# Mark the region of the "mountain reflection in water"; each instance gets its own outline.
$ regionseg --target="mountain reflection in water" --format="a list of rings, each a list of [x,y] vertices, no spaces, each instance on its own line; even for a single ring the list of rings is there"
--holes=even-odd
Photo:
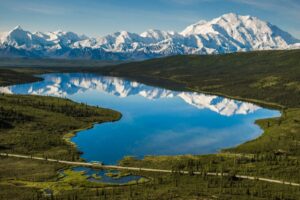
[[[45,79],[39,82],[0,88],[0,92],[18,94],[25,94],[46,95],[66,97],[78,102],[114,109],[122,113],[122,118],[119,122],[99,124],[91,129],[79,132],[72,140],[83,153],[82,157],[89,161],[96,160],[108,163],[115,163],[125,156],[130,155],[141,157],[148,155],[169,155],[214,153],[224,148],[235,146],[259,136],[262,132],[260,128],[253,123],[258,119],[279,116],[279,111],[265,109],[250,103],[225,98],[214,95],[209,95],[193,92],[174,91],[145,85],[137,82],[114,77],[106,77],[92,74],[76,73],[74,74],[48,74],[41,76]]]

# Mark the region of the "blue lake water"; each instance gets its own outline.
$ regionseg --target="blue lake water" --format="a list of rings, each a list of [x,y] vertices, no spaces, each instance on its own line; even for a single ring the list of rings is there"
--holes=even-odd
[[[146,155],[171,155],[215,153],[222,149],[235,146],[261,136],[262,130],[253,122],[257,119],[281,116],[279,111],[262,108],[250,103],[238,101],[216,96],[192,92],[173,91],[161,88],[149,86],[136,82],[114,77],[107,77],[91,74],[76,73],[72,74],[49,74],[43,75],[44,81],[33,83],[0,88],[0,92],[23,94],[49,95],[66,97],[75,101],[108,108],[115,109],[123,114],[121,121],[96,125],[91,129],[79,132],[72,140],[83,153],[82,157],[88,161],[100,161],[106,164],[114,164],[125,156],[131,156],[142,157]]]

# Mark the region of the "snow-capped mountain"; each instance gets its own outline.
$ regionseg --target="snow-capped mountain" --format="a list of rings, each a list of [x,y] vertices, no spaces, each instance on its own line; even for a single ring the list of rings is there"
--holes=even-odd
[[[153,100],[167,98],[178,98],[190,105],[200,109],[208,109],[225,116],[230,116],[238,114],[247,114],[252,113],[261,108],[253,104],[220,97],[213,95],[209,95],[192,92],[178,92],[165,89],[152,87],[132,81],[128,81],[120,78],[110,77],[104,77],[91,74],[51,74],[49,75],[43,75],[44,81],[28,84],[5,87],[0,87],[0,93],[23,94],[48,95],[63,97],[83,93],[89,90],[94,90],[98,92],[103,92],[123,98],[136,95]]]
[[[259,50],[282,49],[291,49],[300,48],[300,41],[272,24],[251,16],[243,16],[230,13],[209,21],[200,21],[189,26],[180,33],[171,31],[149,30],[140,34],[132,33],[125,31],[117,32],[103,37],[95,38],[91,38],[71,32],[56,31],[54,32],[36,32],[34,33],[24,30],[19,26],[9,32],[0,34],[0,56],[48,57],[69,58],[79,58],[100,59],[113,60],[144,59],[181,54],[217,54],[244,51]]]

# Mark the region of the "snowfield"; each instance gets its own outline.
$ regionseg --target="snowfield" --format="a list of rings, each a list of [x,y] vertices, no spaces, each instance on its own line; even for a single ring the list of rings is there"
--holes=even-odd
[[[19,26],[9,32],[4,33],[0,33],[0,56],[50,57],[55,58],[81,58],[111,60],[139,60],[173,55],[194,54],[217,54],[258,50],[285,49],[296,49],[300,48],[300,41],[271,23],[261,20],[255,17],[237,15],[233,13],[229,13],[209,21],[200,21],[189,26],[181,32],[154,30],[149,30],[140,34],[132,33],[125,31],[117,32],[103,37],[93,38],[71,32],[56,31],[54,32],[32,32],[24,30]]]

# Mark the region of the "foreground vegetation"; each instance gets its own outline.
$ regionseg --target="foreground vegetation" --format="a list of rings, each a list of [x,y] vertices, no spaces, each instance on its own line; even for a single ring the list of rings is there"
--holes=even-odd
[[[267,51],[207,56],[177,56],[171,57],[102,68],[98,70],[101,74],[125,77],[149,84],[180,89],[217,94],[228,97],[256,103],[260,105],[280,109],[283,115],[279,118],[259,120],[257,124],[264,130],[264,134],[259,138],[234,148],[224,150],[221,154],[216,155],[180,157],[148,157],[142,160],[128,159],[123,161],[123,165],[148,167],[184,169],[193,171],[198,169],[206,171],[225,172],[233,174],[242,174],[300,182],[299,164],[300,160],[300,79],[300,50],[293,51]],[[282,199],[298,199],[300,194],[285,192],[294,197],[283,196]],[[276,193],[276,189],[272,188],[272,193]]]
[[[79,182],[72,182],[72,187],[60,191],[52,198],[63,199],[239,199],[299,199],[300,193],[299,187],[254,181],[237,179],[234,175],[239,174],[271,178],[300,183],[300,84],[299,80],[300,76],[300,50],[293,51],[270,51],[208,56],[178,56],[101,68],[92,67],[87,69],[77,68],[46,68],[32,69],[28,68],[4,69],[12,73],[10,81],[0,73],[0,79],[12,83],[25,80],[19,80],[20,73],[27,74],[28,81],[32,81],[30,74],[36,74],[60,71],[79,71],[99,73],[109,75],[125,77],[149,84],[165,87],[218,94],[225,96],[252,102],[281,110],[283,115],[279,118],[260,120],[256,122],[264,129],[264,134],[259,138],[234,148],[224,150],[221,154],[198,156],[148,156],[141,160],[130,157],[123,159],[120,164],[126,166],[132,166],[174,170],[174,174],[165,174],[145,172],[141,172],[137,174],[153,179],[148,183],[121,187],[83,186]],[[34,182],[52,183],[57,181],[57,170],[65,167],[54,164],[49,164],[33,161],[25,161],[8,158],[1,158],[1,169],[0,174],[6,174],[0,184],[0,197],[34,199],[49,198],[38,191],[35,187],[46,189],[48,185],[34,185]],[[53,130],[49,129],[43,137],[48,138],[51,143],[36,144],[35,139],[37,132],[30,134],[31,130],[17,127],[26,124],[22,122],[28,120],[38,124],[31,127],[35,132],[40,126],[39,121],[50,122],[48,127],[55,128],[52,117],[44,120],[37,118],[28,119],[28,112],[23,111],[18,114],[11,112],[10,117],[20,119],[17,121],[3,120],[4,133],[10,130],[19,130],[17,135],[10,137],[6,134],[0,134],[2,139],[0,143],[3,151],[25,152],[31,154],[47,155],[53,157],[62,157],[72,160],[78,159],[76,149],[60,138],[62,134],[56,133],[55,138],[59,136],[61,144],[52,138]],[[45,115],[49,112],[74,118],[79,123],[91,124],[70,112],[62,111],[62,108],[52,109],[47,106],[41,106],[37,103],[32,107]],[[212,172],[229,173],[231,176],[215,177],[206,176],[205,172]],[[4,95],[4,99],[15,99],[11,107],[18,104],[17,98],[32,98],[27,96],[16,96]],[[66,100],[44,97],[48,102],[70,102]],[[66,125],[60,130],[63,134],[68,130],[80,128]],[[27,143],[17,139],[20,134],[28,135]],[[186,170],[191,172],[189,176],[178,173],[179,170]],[[203,172],[202,176],[193,175],[193,171]],[[52,146],[52,141],[58,147],[48,149],[44,146]],[[80,180],[82,176],[73,174],[75,179]],[[85,105],[79,105],[78,109],[86,107]],[[23,161],[26,167],[20,167]],[[30,145],[33,141],[34,150]],[[43,168],[40,172],[39,165]],[[18,181],[7,181],[12,179]]]
[[[98,122],[100,123],[118,120],[120,118],[120,114],[114,111],[100,108],[92,107],[82,104],[78,104],[66,99],[62,99],[53,97],[47,97],[24,95],[12,95],[2,94],[0,97],[1,106],[0,107],[0,126],[1,130],[0,141],[0,152],[31,154],[41,156],[41,155],[65,160],[73,160],[77,159],[78,155],[76,148],[72,145],[68,145],[64,139],[64,136],[71,131],[90,127],[93,123]]]
[[[66,135],[68,136],[76,130],[91,127],[93,123],[97,123],[108,122],[117,120],[121,117],[120,113],[110,110],[75,103],[69,100],[51,97],[46,97],[22,95],[14,95],[0,94],[0,152],[13,153],[55,158],[63,160],[79,160],[80,152],[77,151],[76,147],[66,140]],[[59,177],[58,170],[67,167],[57,163],[52,164],[40,162],[6,158],[1,157],[0,160],[0,188],[0,199],[21,199],[25,196],[25,199],[38,198],[41,196],[41,191],[37,189],[58,188],[69,190],[76,186],[83,184],[83,176],[77,175],[70,172],[66,178],[59,181]],[[70,181],[70,178],[75,176],[77,181]],[[30,186],[25,188],[19,186]]]

